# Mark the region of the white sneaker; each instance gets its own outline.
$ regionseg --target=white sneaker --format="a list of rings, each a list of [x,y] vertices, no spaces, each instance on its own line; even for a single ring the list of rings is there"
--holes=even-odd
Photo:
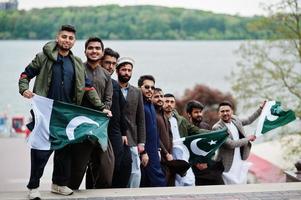
[[[41,195],[39,191],[38,192],[38,188],[34,188],[36,189],[29,189],[29,193],[28,196],[30,200],[41,200]]]
[[[73,192],[73,190],[72,190],[66,186],[61,186],[54,184],[52,184],[51,188],[51,192],[58,194],[64,195],[68,196],[66,195],[71,195]]]

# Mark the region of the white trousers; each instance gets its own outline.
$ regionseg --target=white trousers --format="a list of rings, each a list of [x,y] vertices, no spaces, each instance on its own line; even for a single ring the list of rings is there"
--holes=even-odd
[[[187,171],[185,176],[183,177],[182,177],[177,174],[176,175],[175,186],[195,186],[195,176],[191,168],[190,167]],[[189,152],[187,148],[182,143],[181,145],[177,144],[178,145],[174,145],[173,150],[173,158],[176,160],[184,160],[188,162],[189,158]]]
[[[132,169],[131,174],[128,185],[129,188],[138,188],[140,185],[141,178],[140,163],[140,159],[137,146],[132,146],[134,147],[130,147],[131,154],[132,160]]]

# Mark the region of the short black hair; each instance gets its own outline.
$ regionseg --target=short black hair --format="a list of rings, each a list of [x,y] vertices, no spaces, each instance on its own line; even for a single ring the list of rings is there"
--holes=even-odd
[[[173,97],[175,100],[175,96],[174,95],[170,93],[166,93],[165,95],[164,93],[164,97]]]
[[[76,30],[74,26],[67,24],[66,25],[62,25],[60,29],[59,28],[59,33],[60,31],[64,31],[73,32],[75,35],[76,31]]]
[[[224,100],[226,101],[223,101],[219,104],[218,109],[219,111],[220,107],[225,106],[229,106],[233,111],[233,105],[230,101]]]
[[[138,87],[141,87],[142,86],[144,81],[146,80],[150,80],[154,82],[155,84],[155,80],[153,76],[151,75],[143,75],[142,77],[141,75],[138,81]]]
[[[204,106],[202,103],[196,100],[191,100],[193,101],[189,101],[186,106],[186,112],[190,114],[191,114],[193,109],[199,109],[203,110]]]
[[[104,58],[106,56],[110,56],[116,58],[116,60],[120,57],[119,53],[115,51],[110,48],[105,48],[103,57],[101,58]]]
[[[90,42],[99,42],[101,44],[102,50],[104,49],[104,45],[101,39],[97,37],[92,37],[88,38],[88,39],[85,43],[85,50],[86,50]]]
[[[155,87],[154,92],[163,92],[161,88],[156,88]]]

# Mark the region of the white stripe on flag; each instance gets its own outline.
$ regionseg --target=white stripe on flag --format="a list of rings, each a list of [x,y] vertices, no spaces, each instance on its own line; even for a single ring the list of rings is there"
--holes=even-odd
[[[267,101],[263,109],[259,118],[257,126],[255,136],[256,134],[256,137],[262,136],[263,135],[262,132],[263,127],[265,119],[266,119],[266,117],[270,118],[272,117],[276,117],[271,115],[271,111],[270,111],[272,106],[275,105],[276,101]]]
[[[32,108],[34,113],[35,121],[35,125],[33,130],[30,134],[28,138],[28,145],[33,149],[46,150],[50,150],[51,142],[50,144],[49,137],[50,132],[49,129],[50,119],[52,110],[53,102],[53,100],[52,100],[38,95],[34,95],[32,99]]]

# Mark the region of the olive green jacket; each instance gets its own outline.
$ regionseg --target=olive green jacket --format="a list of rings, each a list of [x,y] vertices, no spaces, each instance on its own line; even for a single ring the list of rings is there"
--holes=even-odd
[[[180,115],[175,111],[174,110],[174,115],[177,120],[178,127],[179,129],[180,137],[184,137],[198,134],[203,133],[209,132],[209,130],[201,129],[198,127],[189,122],[187,119]]]
[[[26,67],[24,72],[22,72],[19,81],[19,93],[22,95],[25,90],[29,89],[29,83],[32,78],[36,78],[34,83],[33,90],[34,93],[41,96],[47,97],[52,77],[52,68],[53,64],[57,61],[58,54],[57,43],[53,41],[46,44],[43,48],[43,52],[38,53],[31,63]],[[98,108],[101,110],[104,108],[104,105],[99,98],[95,89],[90,87],[86,89],[86,75],[85,68],[80,58],[74,56],[70,51],[70,56],[72,61],[74,65],[75,75],[75,81],[74,96],[73,103],[80,105],[82,101],[84,94],[86,94],[87,98]]]

